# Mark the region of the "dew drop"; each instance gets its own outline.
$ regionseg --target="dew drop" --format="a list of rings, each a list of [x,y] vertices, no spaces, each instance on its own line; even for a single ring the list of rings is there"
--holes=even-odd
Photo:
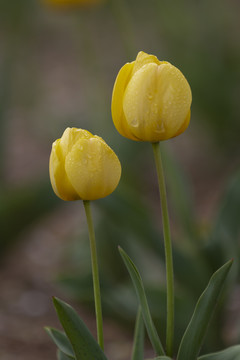
[[[158,105],[159,104],[155,103],[153,105],[153,113],[156,114],[158,113]]]
[[[136,128],[137,126],[138,128],[138,122],[136,118],[134,118],[131,122],[131,126]]]
[[[156,132],[156,133],[160,134],[165,132],[165,127],[163,122],[160,123],[162,124],[158,124],[155,130]]]

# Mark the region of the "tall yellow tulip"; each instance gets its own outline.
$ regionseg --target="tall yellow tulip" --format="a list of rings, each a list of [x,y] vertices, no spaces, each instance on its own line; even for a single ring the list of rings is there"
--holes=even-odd
[[[116,128],[120,134],[130,139],[138,141],[143,141],[156,142],[174,137],[182,133],[188,126],[190,119],[190,108],[192,100],[192,96],[190,87],[186,79],[179,69],[165,61],[159,61],[155,56],[147,54],[141,51],[139,52],[135,61],[126,64],[120,69],[114,85],[112,97],[112,117]]]
[[[121,174],[121,165],[117,156],[114,152],[104,141],[101,137],[92,134],[85,130],[74,128],[67,128],[64,132],[61,138],[57,140],[53,143],[50,157],[49,166],[50,178],[53,189],[57,196],[64,200],[93,200],[105,197],[113,192],[117,186],[119,182]]]

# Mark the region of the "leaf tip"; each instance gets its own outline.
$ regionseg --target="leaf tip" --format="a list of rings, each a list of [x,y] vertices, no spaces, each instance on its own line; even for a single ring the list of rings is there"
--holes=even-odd
[[[124,253],[124,251],[120,245],[119,244],[118,248],[120,255],[123,255]]]
[[[54,304],[55,305],[61,302],[62,301],[58,298],[54,296],[52,296],[52,300]]]
[[[43,328],[49,335],[50,331],[50,328],[48,326],[44,326]]]

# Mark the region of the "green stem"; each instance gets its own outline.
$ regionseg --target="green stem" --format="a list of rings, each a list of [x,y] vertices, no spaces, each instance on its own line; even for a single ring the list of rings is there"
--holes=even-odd
[[[159,142],[155,143],[152,143],[153,150],[158,179],[160,198],[162,213],[163,230],[165,247],[166,269],[167,295],[167,317],[166,340],[166,351],[167,355],[171,357],[173,352],[174,325],[174,283],[173,264],[172,249],[169,219],[167,202],[166,189],[162,162],[160,150],[160,143]]]
[[[98,342],[103,351],[104,350],[103,329],[102,311],[101,302],[100,286],[99,279],[98,267],[97,254],[95,235],[92,218],[90,203],[90,201],[85,200],[83,201],[87,220],[88,225],[90,245],[91,251],[91,256],[92,270],[93,282],[94,294],[95,306],[96,318],[97,332]]]

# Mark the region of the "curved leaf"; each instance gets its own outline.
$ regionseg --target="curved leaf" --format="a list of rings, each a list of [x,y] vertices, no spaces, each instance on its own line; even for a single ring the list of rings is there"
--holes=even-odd
[[[152,344],[154,349],[158,355],[165,355],[163,348],[151,316],[146,296],[143,283],[140,275],[135,265],[128,255],[124,251],[124,250],[119,247],[119,251],[127,268],[133,282],[134,287],[141,307],[143,317],[148,334],[150,340]]]
[[[55,344],[59,349],[59,350],[70,358],[75,359],[74,352],[71,344],[66,335],[62,332],[56,329],[48,327],[45,327],[45,329],[48,334],[52,339]]]
[[[215,272],[211,278],[207,287],[200,297],[195,308],[193,315],[187,328],[182,339],[178,353],[177,360],[195,360],[200,350],[207,328],[209,322],[215,308],[218,298],[223,286],[224,282],[229,271],[233,261],[231,260],[228,262]]]
[[[57,352],[57,360],[70,360],[73,358],[68,356],[58,349]]]
[[[161,356],[157,357],[153,359],[146,359],[149,360],[172,360],[170,357],[166,356]]]
[[[144,325],[142,315],[141,307],[139,305],[139,307],[136,320],[134,335],[134,339],[132,355],[131,360],[144,360]]]
[[[76,312],[71,306],[57,298],[53,298],[54,305],[56,309],[59,319],[63,327],[68,338],[71,343],[75,354],[76,360],[108,360],[98,344],[85,324],[81,319]]]
[[[198,358],[198,360],[240,360],[240,345],[236,345],[234,346],[233,346],[224,350],[210,354],[204,355]]]

